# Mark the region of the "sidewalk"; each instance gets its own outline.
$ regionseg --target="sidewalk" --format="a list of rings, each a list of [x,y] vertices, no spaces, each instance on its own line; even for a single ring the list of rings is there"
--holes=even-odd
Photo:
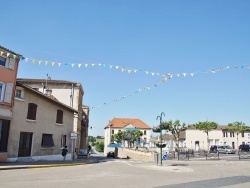
[[[88,159],[77,159],[70,161],[63,161],[65,162],[59,161],[44,161],[26,162],[10,162],[0,163],[0,170],[5,170],[20,169],[24,169],[39,168],[43,168],[58,167],[73,166],[80,165],[84,165],[89,164],[96,163],[100,162],[96,159],[92,158]]]

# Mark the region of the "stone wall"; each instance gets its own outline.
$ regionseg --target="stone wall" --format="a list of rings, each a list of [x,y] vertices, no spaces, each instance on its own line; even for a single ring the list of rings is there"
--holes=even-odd
[[[154,161],[154,154],[149,152],[148,153],[139,151],[137,151],[125,148],[119,148],[118,151],[118,158],[128,158],[137,160]]]

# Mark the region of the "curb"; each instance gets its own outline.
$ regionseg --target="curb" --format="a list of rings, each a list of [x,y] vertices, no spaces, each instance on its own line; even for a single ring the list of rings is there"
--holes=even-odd
[[[71,166],[75,166],[82,165],[92,164],[94,162],[86,162],[84,163],[79,163],[65,164],[61,164],[45,165],[40,165],[24,166],[16,166],[0,168],[0,172],[2,170],[8,170],[23,169],[30,169],[45,168],[61,167]]]

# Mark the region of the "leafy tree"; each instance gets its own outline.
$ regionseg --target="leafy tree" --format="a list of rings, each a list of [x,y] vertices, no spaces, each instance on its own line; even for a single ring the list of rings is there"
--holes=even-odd
[[[112,136],[114,136],[114,141],[118,143],[122,143],[122,142],[125,138],[125,133],[127,132],[123,131],[120,131]]]
[[[186,130],[188,127],[185,123],[181,124],[180,125],[180,120],[177,120],[173,122],[171,119],[170,121],[164,122],[159,126],[163,127],[168,128],[167,132],[173,133],[172,134],[174,137],[177,150],[178,152],[179,150],[179,146],[180,134],[181,132]]]
[[[245,123],[236,121],[237,122],[229,123],[228,126],[228,131],[231,132],[235,132],[237,136],[237,148],[239,147],[238,142],[238,135],[245,132],[246,131],[250,129],[250,127],[246,126]]]
[[[96,142],[96,138],[92,136],[88,136],[88,142],[96,143],[94,142]]]
[[[130,141],[132,144],[133,142],[133,147],[134,145],[134,143],[138,137],[139,138],[144,134],[139,130],[134,131],[130,132],[132,133],[132,137]]]
[[[209,135],[208,133],[211,131],[216,129],[218,125],[217,123],[213,122],[206,121],[204,122],[199,122],[195,124],[194,125],[195,128],[202,131],[207,134],[207,147],[207,151],[209,151]]]
[[[99,152],[103,152],[104,150],[104,144],[102,141],[101,143],[97,143],[95,147],[95,150]]]

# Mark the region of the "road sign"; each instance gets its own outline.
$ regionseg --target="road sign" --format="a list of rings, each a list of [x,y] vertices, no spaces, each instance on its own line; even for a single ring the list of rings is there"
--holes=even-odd
[[[77,133],[71,133],[71,139],[77,139]]]
[[[166,154],[164,154],[162,158],[163,160],[167,160],[168,159],[168,155]]]

